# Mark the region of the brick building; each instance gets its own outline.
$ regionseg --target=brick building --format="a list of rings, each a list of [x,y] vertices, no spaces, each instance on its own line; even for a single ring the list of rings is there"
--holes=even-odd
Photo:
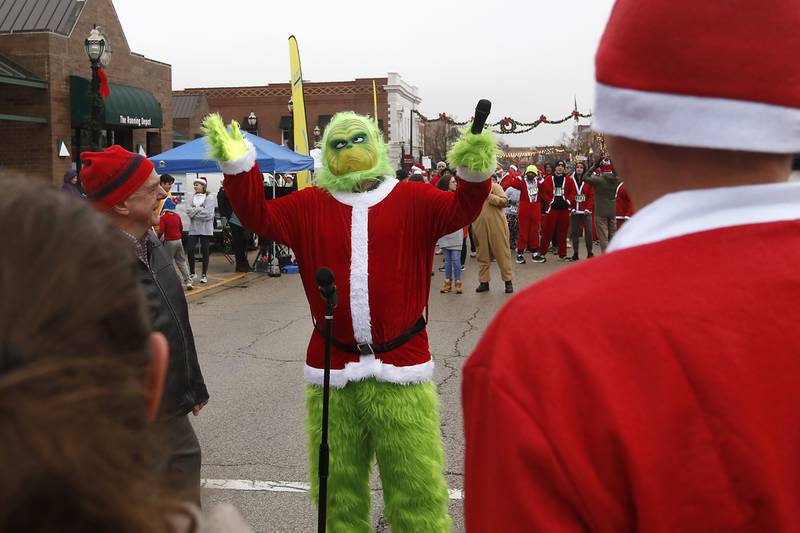
[[[379,125],[388,144],[390,161],[399,167],[402,150],[408,152],[411,141],[411,133],[413,127],[414,155],[420,153],[419,122],[415,114],[413,123],[411,110],[417,108],[421,101],[417,88],[408,84],[396,73],[390,73],[385,78],[368,78],[337,82],[303,82],[309,144],[313,145],[315,127],[319,128],[320,136],[333,115],[341,111],[352,111],[366,115],[373,115],[373,92],[372,81],[376,82]],[[239,121],[243,128],[248,129],[247,118],[253,112],[257,120],[252,132],[275,143],[292,146],[292,120],[288,105],[291,95],[290,83],[269,84],[264,86],[187,88],[173,93],[177,107],[179,101],[181,106],[181,119],[176,115],[173,128],[189,138],[194,138],[199,124],[195,117],[203,115],[198,109],[207,103],[208,110],[220,113],[226,122],[233,119]]]
[[[172,98],[173,126],[173,145],[178,145],[196,138],[202,136],[201,127],[203,118],[210,112],[208,102],[204,94],[187,94],[175,93]]]
[[[78,154],[89,147],[89,134],[84,126],[89,110],[88,88],[91,75],[90,62],[83,44],[95,24],[108,42],[108,62],[104,69],[108,76],[111,95],[104,100],[102,145],[119,144],[130,150],[142,150],[149,154],[155,154],[172,147],[171,65],[149,59],[131,51],[111,0],[3,0],[0,4],[0,166],[22,174],[34,176],[60,184],[65,171],[78,165]],[[64,148],[69,152],[68,156],[58,156]]]

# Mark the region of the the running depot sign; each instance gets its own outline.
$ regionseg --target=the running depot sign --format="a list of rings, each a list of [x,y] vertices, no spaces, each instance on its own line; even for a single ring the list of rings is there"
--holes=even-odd
[[[139,116],[140,117],[133,117],[126,115],[119,115],[119,125],[127,125],[141,127],[148,127],[152,125],[153,119]]]

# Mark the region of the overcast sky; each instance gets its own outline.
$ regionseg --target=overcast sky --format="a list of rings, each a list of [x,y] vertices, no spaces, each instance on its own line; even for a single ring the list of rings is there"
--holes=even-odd
[[[487,97],[493,102],[492,121],[508,116],[529,123],[544,114],[549,118],[560,118],[572,111],[573,96],[577,96],[579,110],[586,113],[593,104],[594,53],[614,0],[497,0],[483,1],[428,0],[340,2],[328,0],[281,1],[245,0],[113,0],[132,51],[172,64],[173,87],[256,85],[289,81],[288,36],[294,34],[298,40],[304,79],[312,81],[335,81],[384,76],[391,71],[399,72],[404,80],[419,88],[422,113],[434,118],[442,111],[462,120],[471,117],[476,100]],[[574,123],[561,126],[543,125],[528,134],[502,136],[510,146],[544,145],[556,142]]]

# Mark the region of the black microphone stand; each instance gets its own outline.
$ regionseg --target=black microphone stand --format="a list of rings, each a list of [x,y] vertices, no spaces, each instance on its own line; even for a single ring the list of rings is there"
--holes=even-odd
[[[329,414],[330,379],[331,359],[331,343],[332,335],[333,303],[330,299],[326,299],[325,326],[324,371],[322,417],[322,429],[318,463],[319,485],[318,512],[318,532],[322,533],[326,532],[327,496],[327,485],[329,470],[328,422]]]

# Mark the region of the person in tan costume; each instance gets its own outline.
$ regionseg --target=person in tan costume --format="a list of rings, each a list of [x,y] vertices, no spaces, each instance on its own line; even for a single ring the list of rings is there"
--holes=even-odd
[[[480,283],[475,292],[485,292],[489,290],[490,272],[490,262],[495,259],[500,270],[501,277],[505,283],[505,293],[513,293],[509,231],[504,209],[508,204],[508,198],[501,186],[493,181],[491,190],[478,217],[473,223],[473,232],[477,242],[477,260],[480,266],[479,275]]]

